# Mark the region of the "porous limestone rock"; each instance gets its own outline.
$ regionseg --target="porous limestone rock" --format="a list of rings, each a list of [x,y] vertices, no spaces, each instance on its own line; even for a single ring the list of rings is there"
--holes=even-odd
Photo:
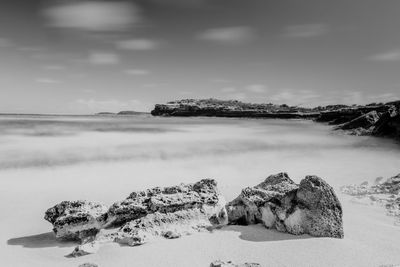
[[[231,261],[224,261],[219,260],[212,262],[210,265],[210,267],[261,267],[261,265],[257,263],[250,263],[236,264]]]
[[[94,237],[104,224],[104,216],[107,211],[107,207],[102,204],[88,201],[64,201],[47,210],[44,218],[53,225],[53,230],[55,233],[57,238],[62,239],[85,241],[85,239]]]
[[[342,211],[341,205],[332,187],[327,184],[324,180],[316,176],[308,176],[298,185],[292,181],[286,173],[281,173],[269,176],[263,183],[251,188],[245,188],[238,197],[227,205],[228,219],[230,224],[239,224],[244,225],[251,224],[262,223],[268,228],[274,228],[282,232],[286,232],[297,235],[302,234],[309,234],[313,236],[321,236],[328,237],[343,238]]]
[[[93,263],[84,263],[78,266],[79,267],[98,267],[98,265]]]
[[[163,237],[169,239],[178,238],[183,235],[186,235],[201,231],[208,230],[213,226],[204,210],[193,208],[195,209],[179,210],[175,212],[167,213],[163,213],[157,212],[149,214],[144,217],[126,223],[117,233],[115,240],[118,243],[134,246],[141,245],[152,239],[159,237]]]
[[[74,250],[73,250],[71,254],[67,255],[67,257],[78,257],[96,253],[99,249],[100,248],[100,244],[98,242],[94,241],[77,246]]]
[[[227,219],[225,207],[225,200],[218,190],[216,181],[212,179],[205,179],[193,184],[183,184],[175,186],[161,188],[157,187],[144,191],[132,192],[127,199],[113,204],[107,213],[106,227],[116,226],[120,226],[127,222],[137,219],[156,212],[165,213],[169,213],[178,211],[198,208],[203,210],[214,224],[218,224],[223,225],[227,223]]]
[[[373,110],[356,118],[337,127],[337,129],[347,130],[354,129],[364,129],[366,130],[375,125],[377,121],[378,121],[380,117],[377,111]]]

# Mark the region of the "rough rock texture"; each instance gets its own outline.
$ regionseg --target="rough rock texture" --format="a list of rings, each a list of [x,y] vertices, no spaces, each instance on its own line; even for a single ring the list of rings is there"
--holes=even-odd
[[[48,221],[53,224],[53,230],[55,233],[57,238],[64,239],[84,241],[86,238],[90,238],[97,234],[97,232],[101,229],[104,222],[104,216],[107,211],[107,207],[101,204],[87,201],[64,201],[47,210],[44,218]]]
[[[261,267],[261,265],[257,263],[250,263],[236,264],[230,261],[226,261],[226,262],[218,260],[213,262],[210,265],[210,267]]]
[[[300,185],[295,184],[286,173],[280,173],[278,174],[269,176],[263,183],[251,188],[245,188],[238,197],[227,205],[228,219],[230,224],[238,224],[245,225],[249,224],[262,223],[268,228],[274,228],[280,231],[298,235],[299,234],[309,234],[313,236],[343,238],[342,213],[341,205],[332,187],[327,184],[324,180],[316,176],[308,176],[301,181]]]
[[[395,217],[395,224],[400,226],[400,174],[396,175],[383,181],[380,177],[376,179],[374,185],[369,185],[369,182],[364,182],[359,185],[349,185],[341,187],[341,192],[348,195],[353,196],[351,201],[356,203],[368,205],[378,205],[384,207],[387,215]]]
[[[71,254],[67,255],[67,257],[78,257],[96,253],[99,249],[100,248],[100,244],[98,242],[92,241],[78,246],[73,250]]]
[[[218,190],[216,181],[211,179],[204,179],[194,184],[183,184],[176,186],[161,188],[157,187],[143,191],[135,192],[131,193],[127,199],[121,202],[114,203],[107,213],[107,218],[106,227],[119,226],[125,223],[145,216],[149,214],[157,212],[164,213],[168,213],[197,208],[203,209],[204,211],[215,224],[227,224],[227,219],[225,205],[225,200]]]
[[[336,129],[348,130],[362,128],[360,129],[365,129],[367,130],[374,126],[379,119],[379,114],[374,110],[360,116],[356,118],[337,127]]]
[[[191,234],[197,232],[209,229],[213,226],[209,219],[207,214],[202,209],[194,208],[196,209],[181,210],[170,213],[163,213],[157,212],[125,224],[117,233],[116,242],[132,246],[141,245],[157,237],[163,237],[169,239],[178,238],[183,235]]]

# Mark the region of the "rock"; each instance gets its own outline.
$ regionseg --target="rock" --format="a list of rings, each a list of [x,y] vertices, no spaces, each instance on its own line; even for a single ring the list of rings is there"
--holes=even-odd
[[[95,236],[102,227],[104,223],[105,215],[107,211],[107,207],[99,203],[84,201],[64,201],[47,210],[44,218],[48,221],[53,224],[53,230],[55,233],[57,238],[62,239],[83,241],[88,238]]]
[[[155,238],[160,237],[169,238],[167,239],[179,238],[180,236],[210,229],[213,226],[204,210],[193,208],[195,209],[179,210],[175,212],[165,213],[156,212],[145,216],[127,223],[117,232],[117,236],[115,240],[117,243],[126,244],[130,246],[134,246],[141,245]]]
[[[301,181],[296,197],[296,201],[298,202],[299,214],[292,213],[292,216],[301,217],[299,227],[303,228],[303,232],[314,236],[343,238],[342,211],[341,205],[332,187],[319,177],[315,176],[308,176]]]
[[[262,223],[268,228],[274,228],[282,232],[286,232],[297,235],[302,234],[309,234],[313,236],[321,236],[328,237],[343,238],[342,211],[341,205],[332,188],[323,180],[316,176],[308,176],[301,181],[300,185],[295,184],[286,173],[278,173],[280,174],[270,176],[262,183],[254,187],[243,189],[240,195],[234,200],[227,204],[228,219],[230,224],[240,224],[244,225],[251,224]]]
[[[261,267],[261,265],[257,263],[252,263],[236,264],[230,261],[225,262],[223,261],[218,260],[213,262],[210,265],[210,267]]]
[[[268,220],[268,211],[270,211],[270,206],[265,207],[265,210],[261,209],[268,202],[275,206],[273,203],[279,204],[288,202],[290,197],[294,196],[295,192],[298,187],[288,176],[286,173],[280,173],[276,175],[272,175],[265,179],[265,181],[256,186],[251,188],[249,187],[242,190],[241,194],[227,205],[227,209],[229,221],[230,224],[236,224],[245,225],[258,223],[262,221],[262,212],[264,212],[264,220]]]
[[[127,199],[123,201],[115,203],[111,206],[107,213],[107,218],[106,227],[119,226],[125,223],[145,216],[156,212],[169,213],[178,211],[198,208],[203,210],[207,214],[214,224],[218,224],[222,225],[227,223],[227,217],[225,207],[225,200],[218,190],[216,181],[211,179],[204,179],[194,184],[183,184],[176,186],[161,188],[157,187],[144,191],[132,192]]]
[[[342,193],[353,196],[354,197],[350,200],[354,203],[370,205],[378,205],[384,207],[386,210],[386,214],[390,216],[394,216],[396,219],[395,225],[400,225],[400,174],[384,180],[381,176],[377,178],[372,186],[365,184],[365,182],[359,185],[354,185],[342,186],[341,189]]]
[[[362,129],[367,130],[371,127],[375,125],[375,124],[379,119],[379,115],[377,111],[373,110],[356,118],[337,127],[336,129],[348,130],[355,129]]]
[[[98,265],[93,263],[84,263],[78,266],[79,267],[98,267]]]
[[[98,243],[94,241],[92,242],[86,243],[78,246],[76,247],[75,248],[71,254],[67,255],[67,257],[78,257],[96,253],[99,249],[100,247],[99,243]]]

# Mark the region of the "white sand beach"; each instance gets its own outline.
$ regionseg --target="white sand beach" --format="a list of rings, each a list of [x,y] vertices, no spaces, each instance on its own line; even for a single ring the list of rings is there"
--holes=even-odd
[[[330,127],[306,121],[206,119],[150,119],[150,123],[143,123],[142,119],[123,120],[118,122],[126,131],[100,131],[81,126],[78,130],[65,123],[71,118],[44,118],[59,123],[57,129],[65,129],[63,133],[40,135],[31,127],[11,126],[2,129],[1,141],[0,199],[1,203],[0,232],[0,266],[77,266],[85,262],[91,262],[103,266],[207,266],[214,260],[231,260],[238,263],[257,262],[264,266],[376,266],[400,264],[398,249],[400,244],[400,227],[394,225],[394,219],[385,215],[384,209],[352,203],[348,197],[339,194],[338,187],[345,184],[358,183],[380,176],[387,177],[397,174],[400,163],[400,150],[394,142],[370,137],[353,137],[330,132]],[[134,190],[196,181],[205,178],[213,178],[217,180],[222,193],[228,201],[237,196],[242,188],[260,183],[266,176],[283,171],[287,172],[294,181],[298,182],[308,174],[316,174],[323,178],[334,187],[342,203],[344,212],[344,239],[317,238],[306,235],[296,236],[267,229],[261,225],[249,226],[228,226],[210,233],[199,233],[173,240],[161,240],[136,247],[127,247],[116,244],[106,244],[95,254],[77,258],[66,258],[76,244],[57,241],[51,231],[52,225],[43,219],[45,210],[63,200],[83,199],[102,202],[107,205],[125,198]],[[42,126],[41,132],[53,132],[48,126]],[[85,118],[86,122],[99,118]],[[150,132],[149,128],[156,128],[160,130]],[[137,127],[130,131],[128,125]],[[107,126],[107,120],[100,122]],[[33,118],[24,118],[31,122]]]

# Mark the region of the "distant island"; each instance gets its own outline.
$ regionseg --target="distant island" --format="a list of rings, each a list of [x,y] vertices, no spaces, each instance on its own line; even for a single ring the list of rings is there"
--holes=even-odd
[[[117,113],[109,112],[101,112],[94,114],[97,115],[138,115],[148,114],[150,113],[146,112],[130,111],[121,111]]]
[[[388,136],[400,139],[400,100],[386,103],[373,103],[366,105],[335,105],[321,106],[310,108],[295,106],[289,106],[285,104],[279,105],[270,103],[266,104],[245,103],[237,100],[220,100],[219,99],[186,99],[168,102],[165,104],[156,104],[154,109],[150,112],[154,116],[178,116],[182,117],[197,116],[220,117],[251,118],[301,119],[313,119],[318,122],[324,122],[332,125],[336,125],[335,130],[345,130],[351,134],[358,135]]]

